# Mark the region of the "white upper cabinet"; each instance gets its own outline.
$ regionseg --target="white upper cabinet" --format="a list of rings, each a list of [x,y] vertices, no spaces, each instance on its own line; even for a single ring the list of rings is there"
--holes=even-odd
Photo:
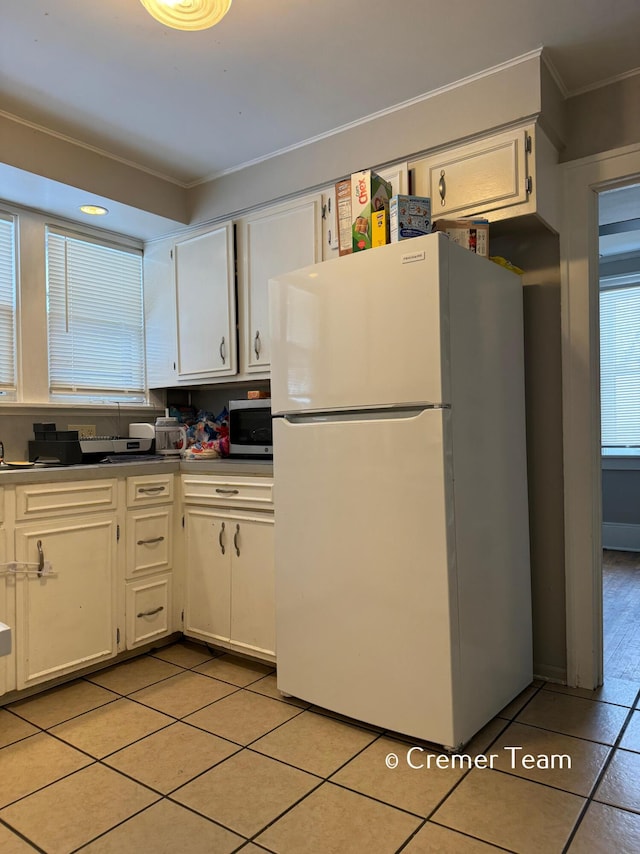
[[[161,388],[177,385],[177,368],[176,305],[172,255],[173,243],[172,238],[146,244],[144,252],[144,303],[147,382],[149,389]]]
[[[241,371],[250,374],[269,371],[270,362],[270,343],[268,317],[267,285],[270,278],[317,262],[321,259],[322,219],[322,196],[318,194],[266,209],[242,219],[238,224],[239,254],[239,296],[242,314],[241,327]]]
[[[527,125],[444,150],[412,163],[414,194],[431,197],[433,220],[483,214],[491,221],[533,213],[539,214],[553,227],[557,227],[555,167],[557,163],[557,152],[541,131],[533,125]]]
[[[175,282],[177,329],[177,381],[192,384],[237,374],[235,291],[235,270],[232,223],[228,222],[214,229],[176,243],[174,248]]]

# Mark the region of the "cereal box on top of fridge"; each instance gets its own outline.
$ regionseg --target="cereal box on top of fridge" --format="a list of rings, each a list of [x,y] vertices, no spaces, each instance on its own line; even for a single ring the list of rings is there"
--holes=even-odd
[[[352,243],[353,252],[360,251],[371,248],[372,220],[372,214],[376,211],[388,211],[389,200],[392,193],[391,184],[371,170],[365,170],[351,175],[351,191]]]
[[[427,197],[422,197],[410,195],[394,195],[390,201],[390,242],[394,243],[406,239],[431,233],[431,199]]]
[[[336,208],[339,254],[340,256],[352,253],[352,228],[351,205],[351,179],[347,178],[337,182],[335,186],[336,202]]]
[[[473,252],[484,257],[489,257],[489,225],[488,220],[481,218],[463,218],[456,220],[439,219],[434,224],[434,230],[446,233],[448,237],[456,243]]]

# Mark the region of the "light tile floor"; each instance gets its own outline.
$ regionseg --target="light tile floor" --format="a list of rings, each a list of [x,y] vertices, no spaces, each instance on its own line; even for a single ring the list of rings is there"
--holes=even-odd
[[[183,641],[0,709],[0,852],[20,854],[35,850],[52,854],[82,850],[96,854],[258,854],[267,850],[279,854],[487,854],[498,851],[538,854],[637,854],[640,848],[640,682],[609,678],[602,690],[591,692],[536,682],[486,726],[465,749],[464,768],[445,755],[437,768],[434,748],[329,713],[301,701],[280,696],[272,668]],[[425,764],[431,751],[433,767],[410,768],[405,757],[412,746],[424,748],[411,756]],[[386,767],[389,753],[399,756],[398,768]],[[494,754],[493,768],[479,767]]]

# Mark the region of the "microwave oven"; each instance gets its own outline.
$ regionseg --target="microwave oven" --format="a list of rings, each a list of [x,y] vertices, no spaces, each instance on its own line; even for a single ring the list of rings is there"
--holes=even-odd
[[[273,458],[273,452],[271,406],[271,399],[262,399],[229,400],[229,456],[234,457]]]

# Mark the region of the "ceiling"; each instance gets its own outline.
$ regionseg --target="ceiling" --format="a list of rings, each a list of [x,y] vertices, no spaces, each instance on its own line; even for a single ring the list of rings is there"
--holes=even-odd
[[[0,34],[0,111],[151,171],[182,186],[190,186],[323,135],[543,47],[566,95],[574,94],[639,70],[640,4],[637,0],[574,0],[494,0],[490,3],[432,0],[321,0],[234,0],[225,20],[210,30],[186,33],[168,29],[152,19],[138,0],[20,0],[3,4]],[[19,175],[4,174],[3,186],[20,185]]]

